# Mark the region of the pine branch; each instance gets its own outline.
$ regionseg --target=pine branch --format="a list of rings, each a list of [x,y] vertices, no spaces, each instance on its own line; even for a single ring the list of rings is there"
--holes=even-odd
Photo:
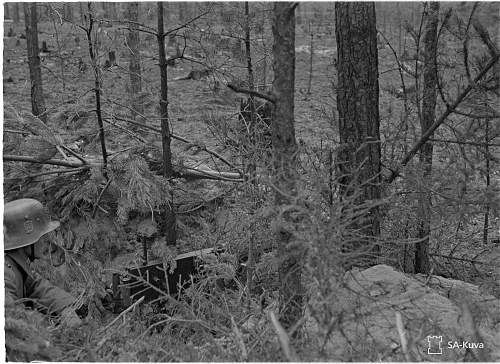
[[[172,133],[170,135],[172,139],[175,139],[184,143],[193,145],[197,145],[200,149],[222,161],[222,162],[238,172],[242,177],[243,173],[232,163],[228,161],[228,160],[218,153],[210,149],[205,146],[200,145],[185,138]],[[142,127],[155,132],[161,134],[161,130],[132,120],[121,117],[115,116],[114,118],[117,120],[129,123],[137,126]]]

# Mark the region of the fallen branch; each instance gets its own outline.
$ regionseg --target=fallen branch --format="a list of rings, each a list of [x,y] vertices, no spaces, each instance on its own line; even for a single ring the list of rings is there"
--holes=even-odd
[[[129,146],[131,147],[124,148],[117,151],[108,151],[108,155],[110,158],[111,159],[117,156],[122,153],[126,152],[136,147],[134,146]]]
[[[110,323],[107,326],[100,330],[101,333],[105,331],[109,328],[128,312],[129,312],[134,309],[137,305],[143,301],[145,297],[143,296],[140,298],[134,303],[121,313]]]
[[[73,168],[69,169],[61,169],[50,171],[33,174],[31,174],[24,176],[3,178],[6,180],[14,180],[19,179],[34,178],[46,175],[56,174],[69,173],[82,171],[88,169],[85,165],[84,167]]]
[[[258,98],[264,99],[274,104],[276,103],[276,98],[272,95],[264,94],[260,92],[254,90],[250,90],[239,87],[231,83],[227,83],[227,87],[234,91],[234,92],[247,94],[251,96],[260,97]]]
[[[27,135],[30,133],[27,131],[17,130],[7,129],[2,130],[7,133],[18,134]]]
[[[86,163],[85,159],[80,156],[80,155],[75,152],[70,148],[66,146],[62,146],[62,148],[63,148],[72,155],[83,163],[85,164]]]
[[[176,171],[179,177],[190,179],[209,179],[225,181],[232,182],[242,182],[244,181],[238,173],[228,172],[223,172],[211,170],[199,169],[187,167],[183,167],[185,168]]]
[[[231,172],[224,172],[207,169],[200,169],[188,167],[178,166],[174,168],[176,175],[182,178],[191,179],[206,179],[233,182],[243,182],[244,180],[239,173]],[[103,163],[97,159],[85,160],[85,163],[81,161],[77,162],[75,157],[73,160],[67,160],[51,159],[43,161],[33,157],[27,156],[3,155],[3,161],[6,162],[13,161],[40,164],[54,165],[72,168],[81,168],[82,170],[87,169],[93,166],[102,167]]]
[[[396,325],[397,329],[400,339],[402,352],[404,353],[405,358],[407,362],[412,362],[411,358],[408,351],[408,344],[406,336],[406,333],[402,319],[401,313],[397,311],[395,312],[396,320]]]
[[[183,55],[182,58],[184,60],[201,65],[202,66],[206,66],[206,63],[203,58],[198,58],[188,55]],[[172,80],[175,81],[175,80],[176,79]]]
[[[63,147],[65,146],[55,145],[55,147],[60,154],[62,155],[65,160],[68,160],[68,156],[64,152]]]
[[[92,165],[103,165],[99,162],[91,162],[87,161],[84,164],[82,161],[74,162],[69,160],[67,161],[57,159],[41,160],[34,157],[27,156],[7,155],[3,155],[3,162],[14,161],[41,164],[55,165],[73,168],[84,167],[88,168]]]
[[[243,173],[233,164],[226,159],[221,155],[214,151],[208,149],[205,145],[201,144],[194,143],[182,137],[171,134],[172,138],[199,148],[201,150],[215,157],[221,161],[228,166],[237,171],[239,177],[243,177]]]
[[[269,317],[277,335],[282,349],[287,360],[291,362],[300,362],[294,350],[290,346],[290,340],[285,330],[281,325],[277,319],[273,311],[268,312]]]
[[[457,98],[453,104],[447,108],[447,110],[442,114],[440,118],[435,121],[424,134],[415,144],[408,153],[407,153],[398,167],[391,171],[391,175],[386,179],[386,183],[389,184],[393,182],[400,174],[401,169],[407,165],[413,158],[423,145],[428,141],[435,131],[459,105],[476,85],[485,75],[489,70],[499,60],[499,54],[497,53],[479,73],[474,79]]]

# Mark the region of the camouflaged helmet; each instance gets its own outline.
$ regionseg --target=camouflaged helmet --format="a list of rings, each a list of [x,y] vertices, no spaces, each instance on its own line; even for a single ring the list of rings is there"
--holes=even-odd
[[[59,221],[51,221],[42,204],[38,201],[34,199],[21,199],[10,202],[4,204],[4,251],[11,250],[27,246],[35,243],[44,235],[52,231],[60,226]]]

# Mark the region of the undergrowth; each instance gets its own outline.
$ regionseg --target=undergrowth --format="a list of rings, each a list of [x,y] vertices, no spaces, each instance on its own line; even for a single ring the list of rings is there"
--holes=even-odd
[[[276,255],[273,221],[277,214],[270,202],[271,190],[254,185],[228,189],[218,188],[219,182],[200,182],[171,185],[152,174],[144,158],[138,155],[115,160],[111,165],[111,181],[104,192],[105,181],[96,169],[66,181],[66,185],[58,190],[60,205],[51,200],[51,206],[63,216],[63,227],[52,235],[53,241],[64,249],[66,263],[57,268],[47,262],[37,264],[37,270],[56,284],[71,292],[78,298],[76,307],[87,307],[88,313],[83,326],[77,329],[65,328],[35,312],[20,310],[9,312],[9,356],[26,360],[91,361],[109,362],[114,361],[281,361],[285,359],[277,333],[269,317],[270,311],[279,314],[278,271],[280,257]],[[298,241],[307,246],[307,254],[303,264],[303,280],[308,292],[302,333],[293,340],[293,347],[300,360],[378,360],[383,357],[403,359],[388,352],[383,354],[361,338],[340,356],[332,353],[329,342],[338,334],[343,322],[363,322],[363,315],[359,315],[360,301],[339,301],[339,292],[343,291],[344,264],[367,252],[363,251],[345,253],[343,247],[346,241],[366,239],[362,234],[349,228],[359,215],[374,208],[372,203],[354,206],[351,200],[341,200],[335,188],[337,182],[331,178],[332,159],[328,150],[302,148],[301,168],[305,171],[300,181],[299,210],[305,216],[293,230]],[[140,245],[135,233],[139,225],[172,193],[189,195],[183,210],[188,212],[179,216],[180,251],[221,245],[226,252],[204,263],[204,273],[196,283],[185,289],[181,298],[165,297],[160,303],[140,305],[120,315],[102,312],[102,303],[109,291],[112,271],[123,269],[133,260],[140,261]],[[411,229],[401,229],[401,224],[414,218],[404,207],[411,199],[399,201],[386,217],[383,234],[396,238],[377,241],[385,255],[379,262],[401,268],[404,250],[413,246]],[[26,345],[31,334],[20,340],[27,331],[38,333],[33,347]],[[132,258],[119,266],[115,262],[127,252]],[[209,198],[200,193],[203,189],[218,191]],[[97,200],[101,208],[91,218]],[[391,196],[384,201],[391,204],[395,198]],[[152,246],[152,250],[161,242],[157,239]],[[160,248],[158,258],[163,254]],[[191,194],[190,189],[199,193]]]

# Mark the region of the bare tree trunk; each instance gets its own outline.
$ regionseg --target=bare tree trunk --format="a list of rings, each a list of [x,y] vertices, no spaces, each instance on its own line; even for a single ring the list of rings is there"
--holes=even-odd
[[[109,18],[109,3],[107,2],[103,2],[101,3],[103,12],[103,18]]]
[[[18,24],[20,21],[20,17],[19,4],[20,4],[19,2],[15,2],[14,4],[13,2],[14,7],[13,16],[13,20],[15,24]],[[26,18],[26,13],[25,16]]]
[[[186,22],[187,18],[187,4],[183,2],[179,2],[178,4],[179,16],[179,20],[180,24],[184,24]]]
[[[294,121],[295,54],[295,4],[287,2],[274,2],[273,39],[273,68],[274,72],[273,91],[276,96],[275,112],[272,125],[273,165],[273,180],[276,187],[275,198],[275,204],[278,208],[295,203],[294,198],[297,194],[296,182],[297,178],[297,157],[298,149],[295,136]],[[292,232],[284,227],[295,222],[289,212],[281,212],[277,225],[281,226],[277,232],[278,254],[281,260],[279,268],[280,286],[280,295],[282,310],[281,320],[285,328],[290,328],[298,321],[302,314],[303,299],[304,289],[301,282],[301,260],[303,252],[296,247],[290,250],[290,245],[295,239]]]
[[[161,88],[160,113],[162,134],[163,156],[164,161],[163,171],[164,177],[171,177],[173,172],[172,167],[170,141],[170,134],[168,110],[168,81],[166,57],[165,46],[165,39],[163,19],[163,6],[162,2],[158,2],[158,35],[157,37],[159,53],[159,60],[160,74]]]
[[[164,21],[168,22],[167,23],[168,25],[171,21],[172,12],[171,9],[171,4],[168,3],[170,2],[164,2],[163,6],[164,10]]]
[[[108,6],[109,11],[108,9],[110,19],[115,20],[116,18],[116,3],[114,2],[110,2],[109,1]]]
[[[247,145],[249,146],[247,164],[247,172],[252,183],[250,186],[257,186],[256,175],[256,159],[257,155],[256,132],[255,117],[255,103],[254,96],[250,94],[249,99],[250,116],[249,124],[248,141]],[[247,77],[249,89],[253,92],[255,88],[254,83],[253,63],[252,63],[250,38],[251,34],[250,23],[249,4],[246,0],[244,4],[245,8],[245,49],[247,64]],[[253,255],[254,237],[253,231],[251,234],[248,247],[247,275],[246,280],[247,290],[249,294],[252,290],[254,263]]]
[[[314,52],[313,47],[313,41],[314,35],[311,27],[311,23],[309,20],[308,24],[308,28],[310,35],[310,51],[309,70],[309,75],[308,84],[307,95],[311,94],[312,79],[313,69],[313,56]]]
[[[64,17],[67,21],[72,22],[73,22],[73,4],[69,3],[63,3],[64,13]]]
[[[54,16],[51,16],[50,19],[52,23],[57,46],[57,53],[59,60],[62,85],[63,92],[67,91],[66,90],[66,88],[65,67],[64,57],[62,55],[61,44],[59,36],[58,28],[56,25],[56,21]],[[45,43],[42,43],[42,52],[43,50],[43,44]],[[65,15],[66,13],[66,8],[64,11]],[[66,15],[63,16],[66,18]]]
[[[366,266],[376,264],[379,249],[377,243],[380,232],[380,215],[377,207],[366,206],[367,201],[378,201],[380,197],[381,172],[380,155],[378,59],[375,5],[371,2],[337,2],[335,6],[335,15],[338,63],[338,81],[337,106],[339,117],[339,129],[341,148],[338,154],[339,181],[343,199],[351,204],[349,208],[358,208],[357,206],[365,205],[364,217],[354,215],[350,232],[355,235],[349,238],[354,242],[344,245],[343,250],[351,255],[351,260],[344,262],[347,269],[355,265]]]
[[[127,43],[130,54],[129,63],[130,87],[130,93],[132,109],[131,116],[134,121],[138,113],[143,115],[143,105],[140,98],[140,93],[142,92],[141,75],[141,61],[139,49],[140,40],[139,31],[131,25],[127,35]],[[129,2],[127,5],[127,19],[133,22],[138,22],[139,18],[138,7],[139,9],[139,3],[135,2]]]
[[[47,121],[45,113],[45,102],[43,93],[42,78],[39,53],[37,22],[38,22],[37,15],[36,3],[23,3],[25,18],[28,61],[30,74],[31,86],[31,97],[32,111],[33,115],[38,116],[45,122]]]
[[[438,41],[437,34],[439,18],[439,2],[430,2],[427,10],[423,41],[424,43],[423,88],[421,130],[422,135],[427,131],[434,122],[435,118],[436,101],[437,93],[437,45]],[[425,186],[430,182],[432,170],[433,148],[433,143],[429,141],[421,147],[419,159],[423,170],[422,182],[424,189],[419,195],[419,216],[418,237],[420,242],[416,244],[415,259],[415,273],[428,273],[430,270],[430,264],[428,252],[431,217],[431,194]]]
[[[248,1],[245,1],[245,45],[247,64],[248,77],[249,87],[250,90],[254,90],[254,80],[253,67],[251,55],[251,39],[250,41],[251,33],[250,22],[249,5]],[[253,101],[253,95],[252,98]]]
[[[261,91],[266,91],[267,89],[267,62],[268,64],[267,57],[267,51],[266,49],[264,54],[263,61],[263,75],[262,86]],[[266,46],[264,43],[264,50]]]
[[[48,21],[51,15],[50,12],[51,7],[50,4],[41,2],[43,3],[39,3],[39,6],[42,10],[42,12],[40,12],[39,13],[39,20],[44,21]],[[41,16],[40,14],[41,13]]]
[[[163,158],[163,174],[165,178],[171,178],[174,173],[172,165],[171,148],[171,136],[168,111],[168,88],[167,63],[165,49],[165,39],[163,19],[163,2],[157,2],[158,16],[158,33],[157,37],[159,53],[160,81],[161,85],[160,114],[162,136]],[[167,245],[176,245],[176,220],[173,208],[173,200],[168,203],[166,203],[161,214],[162,222],[159,230],[166,234]]]
[[[267,83],[268,61],[268,56],[266,40],[265,33],[266,25],[266,21],[267,17],[265,12],[262,15],[261,21],[260,32],[259,34],[263,42],[262,44],[264,52],[262,63],[263,61],[262,74],[262,87],[259,89],[262,91],[266,91],[267,89]]]
[[[83,2],[79,2],[79,4],[80,20],[82,24],[85,24],[85,13],[86,15],[84,7]]]
[[[250,118],[249,122],[248,143],[249,148],[248,155],[246,162],[247,163],[246,174],[250,175],[250,180],[256,183],[255,179],[256,177],[256,146],[255,103],[254,96],[250,94],[249,98]],[[255,88],[254,83],[254,77],[252,60],[251,55],[251,49],[250,36],[251,36],[249,7],[248,0],[245,3],[245,42],[245,50],[247,65],[247,77],[249,90],[254,91]]]
[[[101,103],[101,71],[98,64],[97,56],[95,50],[95,44],[92,38],[92,33],[94,22],[92,14],[92,3],[88,1],[88,27],[86,30],[87,39],[88,43],[88,48],[92,66],[94,73],[94,90],[96,102],[96,109],[97,119],[99,130],[99,135],[101,146],[101,150],[103,161],[103,174],[107,180],[108,177],[107,172],[107,155],[103,122],[102,116]]]
[[[383,8],[382,12],[383,16],[382,27],[384,33],[386,33],[386,22],[387,10],[384,5],[384,3],[380,3],[382,9]]]
[[[490,173],[491,173],[490,168],[490,163],[489,140],[489,121],[487,118],[485,121],[485,150],[486,162],[485,160],[486,166],[486,188],[489,188],[491,182],[490,179],[491,178]],[[490,206],[487,202],[486,209],[484,217],[483,236],[483,243],[486,244],[488,243],[489,219],[490,210]]]
[[[396,2],[397,11],[397,15],[398,33],[398,55],[401,55],[402,53],[402,18],[401,20],[402,15],[401,11],[400,4],[399,2]]]

